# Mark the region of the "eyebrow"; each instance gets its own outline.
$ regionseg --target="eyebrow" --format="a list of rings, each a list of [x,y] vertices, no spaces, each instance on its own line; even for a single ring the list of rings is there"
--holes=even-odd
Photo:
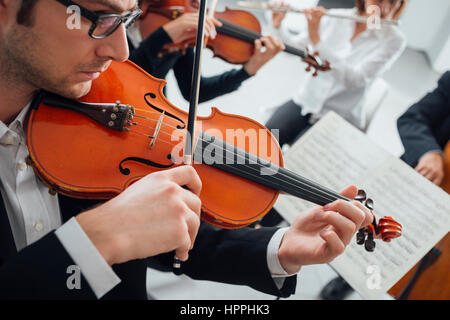
[[[137,0],[135,1],[135,5],[131,8],[128,9],[116,4],[115,2],[111,2],[110,0],[91,0],[90,3],[98,3],[108,7],[111,10],[119,13],[129,11],[133,11],[137,9],[138,7],[138,2]]]

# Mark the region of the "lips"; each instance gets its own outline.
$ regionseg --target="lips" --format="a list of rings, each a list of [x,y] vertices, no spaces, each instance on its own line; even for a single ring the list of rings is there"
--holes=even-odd
[[[102,71],[91,71],[87,72],[82,72],[82,73],[88,81],[89,80],[94,80],[98,78],[100,76],[101,72]]]
[[[81,72],[81,73],[87,81],[88,80],[94,80],[98,78],[101,74],[107,70],[110,64],[109,62],[108,64],[103,66],[99,68],[99,66],[93,68],[95,68],[95,69],[84,71]]]

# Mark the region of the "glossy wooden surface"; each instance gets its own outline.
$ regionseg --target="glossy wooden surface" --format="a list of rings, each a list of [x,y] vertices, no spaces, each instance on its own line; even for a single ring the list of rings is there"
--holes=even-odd
[[[143,38],[148,37],[155,30],[184,13],[197,11],[198,2],[190,0],[172,0],[168,1],[156,2],[151,5],[145,5],[146,12],[140,20],[140,30]],[[230,63],[237,64],[242,64],[248,61],[254,52],[254,44],[238,39],[238,38],[222,34],[219,31],[215,39],[207,39],[207,47],[213,51],[215,56],[219,57]],[[243,10],[231,10],[227,8],[222,12],[215,12],[215,19],[223,20],[257,33],[261,34],[261,27],[257,18],[252,14]],[[176,52],[183,52],[189,47],[195,46],[195,37],[182,43],[168,44],[162,49],[164,54]]]
[[[250,43],[233,37],[222,34],[219,32],[215,39],[208,39],[208,47],[213,51],[215,56],[217,56],[230,63],[237,64],[242,64],[248,61],[254,53],[254,43]],[[224,12],[216,12],[215,16],[217,19],[226,21],[247,29],[259,34],[261,33],[261,27],[257,18],[250,13],[242,10],[231,10],[227,8]]]
[[[450,234],[448,233],[435,247],[442,252],[439,258],[421,275],[408,296],[408,300],[450,300]],[[450,142],[445,149],[444,163],[445,177],[441,185],[442,188],[450,194]],[[398,297],[409,281],[417,268],[417,264],[388,292],[393,296]]]
[[[29,151],[36,169],[43,180],[60,192],[76,197],[106,199],[114,196],[126,189],[130,184],[148,174],[162,169],[157,168],[132,160],[125,161],[129,157],[145,159],[169,167],[173,167],[182,163],[175,164],[169,158],[175,147],[182,160],[187,113],[174,106],[163,96],[162,91],[165,81],[154,78],[129,61],[125,63],[113,62],[108,70],[93,82],[92,91],[81,100],[96,103],[113,103],[117,101],[134,106],[137,115],[145,118],[135,117],[130,132],[120,132],[111,130],[78,113],[41,104],[38,109],[30,114],[27,134]],[[194,164],[204,185],[201,194],[203,219],[214,225],[229,228],[240,228],[261,218],[270,210],[277,198],[278,192],[203,164]],[[266,128],[253,120],[241,116],[225,114],[214,108],[211,116],[199,118],[197,128],[281,166],[282,162],[281,151],[276,140]],[[150,138],[155,132],[156,124],[162,115],[147,104],[148,103],[166,112],[161,130],[154,146],[149,149]],[[243,133],[262,130],[265,134],[256,135],[257,142],[236,138],[233,129],[241,130]],[[271,154],[262,149],[268,145],[275,148]],[[121,167],[130,171],[129,175],[122,173]],[[146,101],[144,97],[148,92],[152,95]]]

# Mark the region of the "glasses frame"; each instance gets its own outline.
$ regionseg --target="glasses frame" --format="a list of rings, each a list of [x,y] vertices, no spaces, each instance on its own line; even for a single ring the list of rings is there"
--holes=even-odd
[[[67,7],[73,6],[77,6],[80,10],[80,15],[89,20],[92,24],[90,28],[88,33],[91,38],[96,39],[103,39],[109,36],[116,31],[121,24],[124,24],[126,29],[133,24],[136,19],[142,14],[142,10],[139,8],[133,11],[129,11],[124,13],[123,15],[119,14],[99,14],[95,12],[91,11],[76,3],[70,0],[55,0]],[[118,22],[113,28],[102,35],[94,35],[94,32],[98,25],[99,20],[112,17],[118,19]]]

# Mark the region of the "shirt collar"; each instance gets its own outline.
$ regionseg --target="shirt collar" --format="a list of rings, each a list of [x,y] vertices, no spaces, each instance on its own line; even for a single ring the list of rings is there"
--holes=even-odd
[[[5,137],[7,133],[7,132],[12,131],[19,135],[20,136],[24,135],[24,125],[29,108],[30,108],[31,102],[29,102],[20,112],[14,120],[7,126],[4,122],[0,121],[0,143],[3,143],[2,142]]]

